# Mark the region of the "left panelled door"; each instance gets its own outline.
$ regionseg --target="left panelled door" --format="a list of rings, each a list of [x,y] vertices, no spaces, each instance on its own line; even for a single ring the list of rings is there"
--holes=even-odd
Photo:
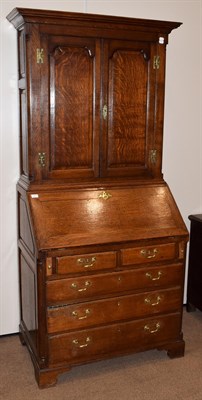
[[[100,99],[100,47],[99,40],[80,37],[41,35],[41,41],[44,52],[44,62],[41,69],[41,79],[42,119],[42,145],[46,160],[42,171],[43,179],[59,179],[94,178],[99,175],[99,139],[100,123],[99,119]]]

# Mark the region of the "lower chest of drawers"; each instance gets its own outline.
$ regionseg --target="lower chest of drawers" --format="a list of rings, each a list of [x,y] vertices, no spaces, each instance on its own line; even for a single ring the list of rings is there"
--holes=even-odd
[[[151,245],[144,247],[127,248],[123,250],[57,257],[53,258],[48,257],[46,264],[47,277],[46,288],[46,319],[48,338],[49,366],[79,363],[101,358],[160,346],[169,341],[173,342],[181,336],[181,319],[184,269],[178,243],[166,243],[159,246]]]

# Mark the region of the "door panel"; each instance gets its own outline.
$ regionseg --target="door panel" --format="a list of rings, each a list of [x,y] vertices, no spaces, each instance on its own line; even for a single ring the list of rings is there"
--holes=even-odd
[[[108,100],[110,105],[109,110],[108,143],[108,166],[111,167],[136,164],[144,166],[145,157],[146,131],[146,112],[147,90],[147,64],[144,59],[142,54],[138,51],[132,51],[117,50],[110,59],[109,68],[109,96]]]
[[[50,64],[51,68],[51,170],[81,167],[87,168],[91,168],[92,162],[92,108],[93,104],[92,99],[93,94],[92,69],[92,60],[85,48],[57,47],[52,55]]]
[[[104,154],[105,164],[102,171],[103,176],[138,176],[136,175],[144,176],[150,174],[148,163],[149,153],[152,145],[153,137],[155,97],[155,75],[154,71],[151,67],[151,61],[152,45],[139,42],[134,42],[113,41],[104,43],[104,56],[106,67],[105,74],[108,76],[104,82],[104,102],[107,101],[108,113],[107,118],[103,125],[105,135]]]
[[[75,38],[55,36],[48,38],[48,56],[47,74],[50,77],[48,86],[49,86],[48,98],[49,102],[49,137],[45,144],[48,157],[48,163],[47,167],[44,171],[45,178],[75,178],[94,177],[98,176],[99,165],[98,164],[98,145],[99,129],[95,115],[99,95],[99,68],[96,67],[96,41],[93,39]],[[97,73],[95,78],[95,69]],[[98,82],[97,88],[96,79]]]

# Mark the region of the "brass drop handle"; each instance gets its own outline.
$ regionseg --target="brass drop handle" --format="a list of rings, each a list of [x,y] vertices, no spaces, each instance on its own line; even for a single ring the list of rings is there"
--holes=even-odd
[[[77,259],[77,263],[82,264],[82,265],[84,268],[88,268],[93,267],[96,261],[96,257],[92,257],[90,258],[79,258]]]
[[[89,338],[88,336],[83,344],[79,344],[79,340],[78,339],[74,339],[72,342],[73,344],[80,348],[82,348],[86,347],[90,344],[91,340],[90,336]]]
[[[153,281],[159,280],[161,278],[162,272],[160,271],[158,271],[157,276],[153,276],[152,274],[147,272],[145,275]]]
[[[152,302],[152,299],[150,297],[146,297],[144,301],[145,303],[151,305],[151,306],[155,306],[159,304],[162,299],[161,296],[158,295],[156,299],[156,301]]]
[[[77,290],[79,292],[81,292],[86,291],[89,286],[91,286],[92,283],[90,281],[86,281],[84,284],[84,287],[80,288],[78,288],[78,284],[73,282],[71,285],[71,288]]]
[[[155,248],[150,250],[146,249],[142,249],[140,252],[140,254],[144,257],[148,259],[155,258],[158,252],[159,251]]]
[[[77,311],[73,311],[72,314],[72,316],[78,318],[76,319],[81,320],[86,319],[91,312],[90,309],[86,309],[84,312],[84,315],[79,316],[79,315]]]
[[[151,334],[153,334],[159,331],[160,327],[160,323],[158,321],[155,325],[155,329],[152,329],[151,326],[147,325],[144,326],[144,330]]]

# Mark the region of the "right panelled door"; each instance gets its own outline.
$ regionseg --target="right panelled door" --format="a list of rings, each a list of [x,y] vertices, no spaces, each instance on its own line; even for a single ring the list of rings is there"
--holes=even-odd
[[[158,125],[163,116],[162,114],[158,121],[159,114],[157,109],[159,96],[163,96],[162,89],[164,90],[164,56],[161,64],[154,64],[158,53],[158,43],[138,41],[106,40],[103,44],[103,57],[104,61],[102,74],[103,78],[102,85],[102,127],[103,137],[102,150],[103,156],[101,168],[101,176],[144,177],[157,177],[161,176],[160,165],[161,167],[161,153],[157,151],[162,139],[162,124]],[[163,79],[159,92],[159,76],[160,68],[163,69]]]

